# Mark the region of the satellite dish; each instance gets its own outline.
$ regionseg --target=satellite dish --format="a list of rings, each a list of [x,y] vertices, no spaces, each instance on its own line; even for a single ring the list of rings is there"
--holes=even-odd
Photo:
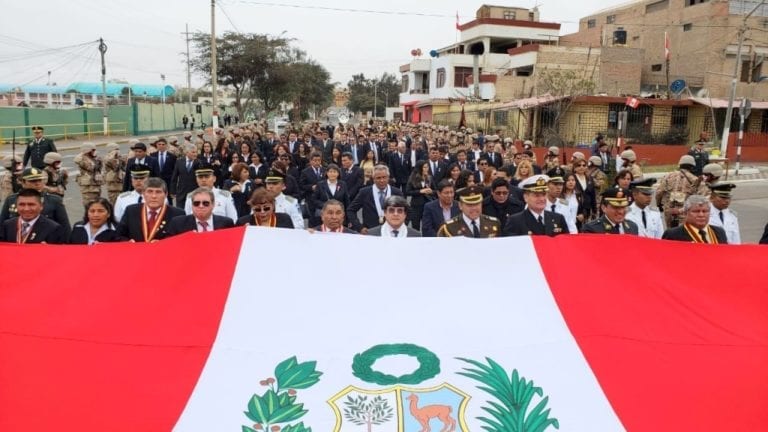
[[[678,94],[682,92],[686,87],[686,83],[683,79],[679,79],[674,81],[670,84],[670,91],[675,94]]]
[[[349,118],[347,114],[346,113],[342,113],[338,115],[338,119],[339,123],[346,125],[349,121]]]
[[[438,52],[435,50],[431,50],[429,53],[431,57],[436,58],[439,56]]]

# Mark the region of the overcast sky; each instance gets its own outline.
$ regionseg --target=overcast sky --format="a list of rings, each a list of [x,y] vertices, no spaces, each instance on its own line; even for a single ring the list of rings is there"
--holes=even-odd
[[[210,31],[210,0],[67,0],[4,1],[0,29],[0,84],[46,84],[51,70],[52,81],[62,86],[77,81],[99,81],[101,72],[96,40],[102,36],[107,46],[107,78],[145,84],[159,84],[163,73],[168,84],[186,86],[185,39],[182,34],[187,23],[191,31]],[[216,34],[228,31],[279,34],[286,30],[286,36],[296,39],[295,44],[330,71],[333,81],[346,85],[352,75],[361,72],[370,77],[386,72],[398,74],[398,67],[410,61],[410,49],[419,48],[426,54],[430,51],[456,42],[455,19],[457,11],[462,23],[472,20],[482,2],[473,3],[465,0],[380,1],[300,0],[269,1],[221,0],[216,9]],[[540,0],[541,21],[563,23],[561,34],[575,32],[579,18],[624,1],[570,0]],[[536,6],[535,0],[490,3],[528,8]],[[202,79],[193,75],[193,86],[202,84]]]

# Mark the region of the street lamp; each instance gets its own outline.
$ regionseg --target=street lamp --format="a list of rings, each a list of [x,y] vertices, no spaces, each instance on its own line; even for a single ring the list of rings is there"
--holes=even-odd
[[[161,96],[162,100],[162,104],[165,104],[166,100],[165,99],[165,78],[166,78],[164,74],[162,74],[160,75],[162,82],[162,91]]]

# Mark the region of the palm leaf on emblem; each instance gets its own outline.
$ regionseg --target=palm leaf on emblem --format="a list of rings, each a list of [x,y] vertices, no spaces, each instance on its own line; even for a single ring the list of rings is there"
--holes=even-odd
[[[393,410],[389,405],[388,401],[380,396],[375,397],[369,401],[367,396],[363,395],[359,395],[355,398],[348,396],[346,401],[343,402],[345,406],[344,411],[345,418],[356,425],[363,425],[367,426],[367,432],[373,432],[373,425],[380,425],[391,420],[393,416]]]
[[[550,409],[545,409],[548,402],[548,396],[544,396],[541,388],[534,386],[533,382],[520,376],[515,368],[510,375],[496,362],[490,358],[486,358],[488,365],[471,359],[457,358],[473,367],[465,367],[462,372],[457,373],[477,381],[481,384],[477,388],[493,396],[497,401],[487,401],[488,406],[481,407],[491,417],[477,417],[484,424],[483,429],[489,432],[542,432],[551,426],[559,430],[558,419],[549,417]],[[541,399],[533,408],[528,410],[536,394]]]

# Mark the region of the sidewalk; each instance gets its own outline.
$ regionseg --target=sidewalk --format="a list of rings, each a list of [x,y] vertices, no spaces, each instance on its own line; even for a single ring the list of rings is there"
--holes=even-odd
[[[84,142],[92,142],[98,147],[105,146],[109,143],[115,143],[122,144],[126,143],[132,139],[137,139],[141,140],[153,136],[164,137],[173,136],[177,136],[181,142],[183,136],[184,130],[177,130],[175,131],[168,131],[161,133],[146,134],[131,136],[124,136],[120,135],[110,136],[94,136],[90,139],[85,138],[79,139],[55,140],[55,144],[59,152],[65,151],[78,150]],[[11,155],[11,144],[0,145],[0,158]],[[26,147],[26,143],[20,145],[17,143],[16,151],[18,156],[23,154]]]

